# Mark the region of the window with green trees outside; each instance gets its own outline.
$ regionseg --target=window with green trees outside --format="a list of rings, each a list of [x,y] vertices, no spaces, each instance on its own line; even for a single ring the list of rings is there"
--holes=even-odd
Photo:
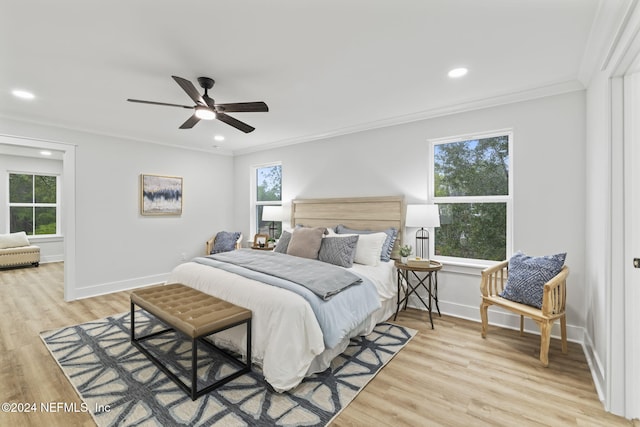
[[[256,213],[256,229],[258,233],[265,234],[269,234],[269,227],[272,221],[262,221],[262,213],[264,206],[282,206],[282,166],[279,164],[272,165],[257,167],[255,171],[256,175],[256,199],[255,203]],[[282,221],[274,221],[275,231],[275,236],[278,237],[282,234]]]
[[[507,250],[510,239],[508,232],[511,228],[511,174],[510,161],[511,131],[479,136],[431,141],[433,163],[432,164],[431,184],[434,192],[434,202],[439,205],[441,226],[435,229],[434,249],[437,256],[465,259],[500,261],[507,258]]]
[[[57,235],[58,212],[57,195],[57,177],[48,175],[9,173],[9,211],[10,233],[24,231],[28,235]]]

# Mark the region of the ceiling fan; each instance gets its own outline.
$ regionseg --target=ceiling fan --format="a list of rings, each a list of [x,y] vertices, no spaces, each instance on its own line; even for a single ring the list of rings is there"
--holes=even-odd
[[[142,100],[132,99],[127,99],[127,101],[132,102],[177,107],[195,110],[192,116],[187,119],[180,127],[180,129],[187,129],[191,128],[201,120],[210,120],[217,119],[246,133],[252,132],[255,128],[226,114],[228,112],[268,112],[268,107],[266,103],[262,102],[253,102],[231,103],[217,104],[213,99],[208,96],[208,90],[212,88],[215,82],[213,79],[206,77],[198,77],[199,85],[205,90],[202,96],[190,81],[180,77],[171,76],[178,84],[197,105],[191,106]]]

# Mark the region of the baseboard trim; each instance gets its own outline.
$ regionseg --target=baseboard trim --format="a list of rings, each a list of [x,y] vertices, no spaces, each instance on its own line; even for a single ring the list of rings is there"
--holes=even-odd
[[[603,404],[606,409],[605,400],[605,372],[603,364],[595,351],[595,347],[590,337],[585,331],[582,346],[594,383],[599,399]]]
[[[121,281],[99,284],[97,285],[74,289],[70,300],[75,300],[87,298],[138,288],[155,284],[165,283],[168,279],[170,272],[156,275],[147,276]]]
[[[439,301],[440,313],[481,323],[479,306],[471,306],[443,301]],[[489,324],[491,325],[519,331],[520,325],[520,316],[506,311],[496,307],[490,307],[488,311]],[[584,345],[585,331],[583,327],[575,326],[567,324],[567,340]],[[539,335],[540,331],[537,325],[531,320],[525,318],[524,330],[528,333]],[[560,339],[561,335],[559,322],[555,322],[553,327],[551,337]],[[411,304],[411,300],[409,306],[413,308],[425,310],[424,306],[415,304]],[[478,330],[480,334],[480,325]]]
[[[61,254],[60,255],[56,255],[42,256],[41,257],[40,263],[42,264],[47,263],[64,262],[64,256],[65,255]]]

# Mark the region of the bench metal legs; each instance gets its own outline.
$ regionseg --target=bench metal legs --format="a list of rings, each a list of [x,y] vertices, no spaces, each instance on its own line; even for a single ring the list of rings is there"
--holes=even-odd
[[[242,375],[251,371],[251,318],[228,326],[228,327],[214,331],[206,335],[190,338],[192,344],[191,367],[191,387],[187,386],[177,375],[172,372],[158,359],[149,352],[140,342],[176,330],[172,328],[165,329],[142,337],[135,337],[135,304],[131,301],[131,343],[184,391],[194,400],[218,387]],[[197,356],[198,342],[205,344],[223,356],[231,362],[241,367],[241,369],[223,378],[216,381],[200,390],[197,389]],[[247,329],[246,360],[246,364],[239,360],[229,353],[215,346],[209,341],[204,339],[205,337],[239,325],[245,323]],[[146,310],[146,311],[153,315],[153,313]]]

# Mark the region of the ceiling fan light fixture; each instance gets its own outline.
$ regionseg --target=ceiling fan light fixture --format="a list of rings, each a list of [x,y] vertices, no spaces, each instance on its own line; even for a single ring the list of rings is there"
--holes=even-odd
[[[212,120],[216,118],[216,113],[207,107],[199,106],[195,108],[195,116],[202,120]]]

